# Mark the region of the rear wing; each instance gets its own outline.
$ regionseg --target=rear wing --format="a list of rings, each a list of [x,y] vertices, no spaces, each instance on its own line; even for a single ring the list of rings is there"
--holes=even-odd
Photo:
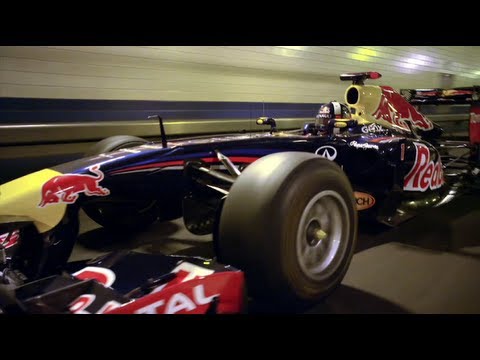
[[[425,104],[440,105],[444,104],[448,105],[461,104],[469,104],[475,101],[478,101],[480,97],[480,85],[476,85],[471,87],[460,87],[448,89],[437,88],[415,89],[401,89],[400,93],[406,100],[412,104]]]
[[[477,155],[480,159],[480,86],[476,85],[469,87],[461,87],[449,89],[431,88],[433,89],[401,89],[400,94],[411,104],[419,108],[423,105],[469,105],[465,115],[466,119],[459,119],[453,120],[462,123],[468,121],[468,127],[461,132],[467,134],[471,145],[477,146]],[[454,116],[458,114],[450,114]],[[462,137],[466,137],[459,133]]]
[[[378,79],[382,76],[380,73],[376,72],[357,72],[353,73],[344,73],[340,75],[340,80],[343,81],[352,81],[352,85],[364,85],[364,81],[367,79]]]

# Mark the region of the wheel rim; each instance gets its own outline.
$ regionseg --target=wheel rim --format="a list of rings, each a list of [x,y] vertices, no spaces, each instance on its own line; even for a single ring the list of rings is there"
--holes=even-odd
[[[339,268],[347,248],[348,238],[350,231],[350,220],[347,206],[344,199],[336,192],[331,190],[326,190],[317,194],[309,201],[302,214],[297,232],[296,243],[297,260],[302,271],[309,278],[316,281],[320,281],[326,279]]]

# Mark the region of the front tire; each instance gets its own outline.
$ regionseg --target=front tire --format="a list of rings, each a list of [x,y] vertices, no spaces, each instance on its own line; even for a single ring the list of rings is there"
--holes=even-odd
[[[357,215],[353,191],[348,179],[337,164],[313,154],[296,152],[284,152],[266,156],[253,163],[243,172],[232,186],[223,206],[215,239],[219,261],[233,265],[245,271],[249,293],[255,297],[266,298],[285,304],[305,304],[320,300],[326,296],[340,284],[349,266],[355,249],[357,232]]]
[[[85,157],[98,155],[102,153],[105,153],[119,150],[124,148],[128,148],[141,145],[148,143],[148,141],[142,138],[134,136],[126,135],[118,135],[106,138],[98,142],[91,147],[84,154]]]
[[[133,202],[106,198],[104,199],[94,199],[84,204],[82,208],[89,217],[100,225],[107,228],[132,231],[141,229],[148,226],[157,220],[161,214],[157,200],[148,200]],[[119,150],[124,148],[128,148],[148,143],[148,141],[142,138],[126,135],[119,135],[106,138],[100,141],[90,148],[85,154],[85,156],[92,156],[100,154]]]

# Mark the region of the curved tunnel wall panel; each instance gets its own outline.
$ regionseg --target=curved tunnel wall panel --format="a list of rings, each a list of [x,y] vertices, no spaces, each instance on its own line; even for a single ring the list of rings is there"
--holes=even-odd
[[[342,98],[345,86],[338,81],[338,73],[350,71],[379,71],[384,75],[380,82],[399,88],[440,87],[440,72],[455,75],[453,86],[466,86],[476,84],[480,74],[480,47],[441,46],[437,47],[405,46],[174,46],[17,46],[0,47],[0,73],[1,97],[65,98],[72,99],[158,100],[169,101],[238,101],[259,102],[318,103]]]
[[[343,100],[346,84],[339,81],[339,73],[354,71],[380,71],[384,77],[376,83],[401,88],[444,87],[442,74],[451,74],[449,87],[479,85],[480,69],[480,47],[418,46],[132,46],[2,46],[0,52],[0,168],[11,170],[9,174],[0,173],[0,182],[43,167],[78,157],[90,146],[89,142],[121,132],[142,136],[158,136],[158,125],[153,121],[146,121],[145,116],[157,112],[165,118],[167,132],[171,135],[224,131],[253,130],[255,116],[267,115],[279,118],[279,128],[297,127],[314,117],[320,103],[332,100]],[[62,146],[53,145],[62,141]]]

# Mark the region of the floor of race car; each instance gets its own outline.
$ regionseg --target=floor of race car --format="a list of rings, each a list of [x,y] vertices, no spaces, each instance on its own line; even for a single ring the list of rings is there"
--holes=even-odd
[[[380,226],[361,226],[356,253],[341,286],[327,299],[306,311],[306,313],[434,313],[438,314],[457,313],[480,313],[480,194],[461,197],[440,208],[436,208],[395,228],[388,228]],[[179,253],[212,257],[211,236],[193,236],[184,227],[181,219],[156,224],[147,230],[121,239],[102,228],[82,213],[81,218],[81,235],[70,260],[86,259],[120,248],[127,248],[143,252]],[[262,304],[251,300],[248,313],[263,313],[280,312],[271,304]]]

